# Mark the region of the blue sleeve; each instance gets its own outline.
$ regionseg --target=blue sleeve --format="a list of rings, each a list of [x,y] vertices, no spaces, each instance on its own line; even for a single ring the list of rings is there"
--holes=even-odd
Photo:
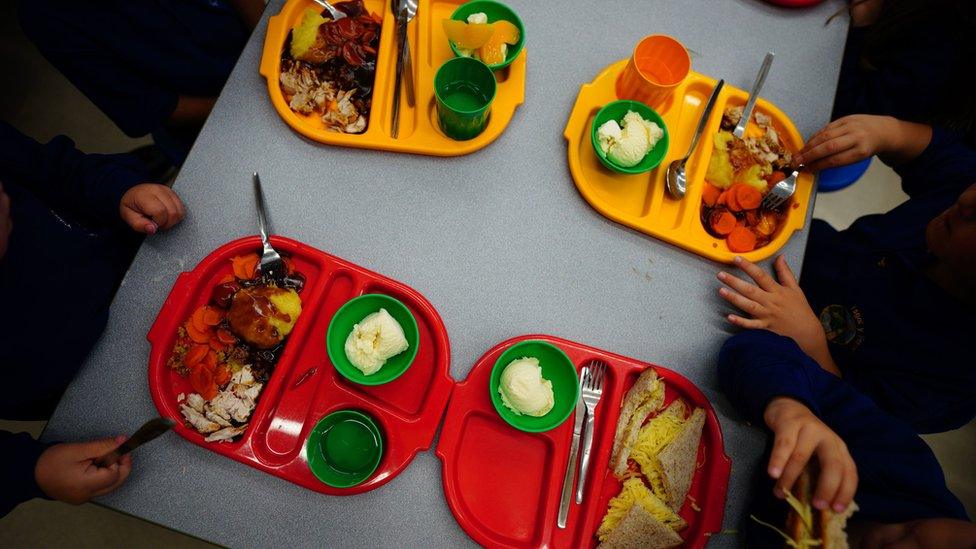
[[[937,189],[955,189],[960,193],[976,180],[976,150],[965,144],[961,136],[948,130],[935,126],[933,130],[932,139],[921,155],[911,161],[894,167],[895,171],[902,177],[902,187],[905,193],[912,197]]]
[[[0,452],[3,456],[3,467],[0,473],[0,484],[3,488],[0,492],[0,517],[4,516],[22,502],[39,497],[47,497],[36,484],[34,470],[37,461],[42,452],[49,446],[34,439],[26,433],[19,433],[15,434],[0,430]]]
[[[148,176],[135,159],[128,155],[85,154],[76,149],[73,142],[65,136],[59,136],[43,145],[24,135],[6,123],[0,122],[0,182],[5,178],[12,178],[47,203],[86,212],[105,222],[119,221],[119,204],[125,192],[137,184],[148,180]]]
[[[811,358],[802,352],[793,340],[767,331],[755,330],[736,334],[725,343],[719,355],[719,380],[722,389],[736,408],[755,424],[764,425],[763,410],[772,398],[780,396],[791,397],[803,403],[845,441],[858,469],[860,481],[855,499],[861,508],[858,519],[882,522],[901,522],[923,518],[948,517],[968,520],[964,508],[946,486],[942,469],[930,449],[906,423],[884,412],[871,400],[845,381],[825,371]]]

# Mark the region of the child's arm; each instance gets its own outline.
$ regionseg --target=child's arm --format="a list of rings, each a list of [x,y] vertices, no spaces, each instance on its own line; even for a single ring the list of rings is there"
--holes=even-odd
[[[86,154],[77,150],[70,139],[60,135],[43,146],[5,123],[0,123],[0,177],[17,182],[49,204],[88,213],[103,221],[117,221],[120,217],[137,231],[152,233],[157,228],[166,229],[176,224],[184,216],[184,208],[177,195],[167,187],[153,183],[143,183],[148,179],[142,167],[129,155]]]
[[[736,408],[754,423],[763,423],[776,433],[792,439],[782,422],[801,423],[800,434],[809,426],[819,442],[817,446],[837,444],[822,430],[827,429],[842,441],[857,467],[858,482],[856,498],[861,510],[858,515],[863,521],[898,522],[935,517],[967,518],[961,504],[946,487],[941,468],[930,449],[906,423],[886,413],[849,383],[825,372],[790,339],[762,330],[750,330],[732,337],[724,345],[719,356],[718,376],[721,388]],[[835,445],[831,453],[838,457],[843,454]],[[817,423],[808,414],[816,417]]]
[[[814,358],[823,369],[837,376],[842,374],[831,357],[822,325],[807,301],[784,257],[780,255],[773,264],[777,273],[778,281],[763,271],[760,267],[741,257],[735,257],[736,265],[752,278],[755,284],[743,280],[723,271],[718,273],[718,279],[729,287],[719,288],[720,297],[752,317],[748,318],[733,314],[728,315],[727,320],[737,326],[748,329],[765,329],[794,340],[807,355]]]
[[[879,156],[885,163],[895,166],[917,158],[926,149],[932,137],[932,128],[928,125],[905,121],[889,116],[855,114],[840,118],[830,123],[809,139],[804,147],[794,158],[795,164],[805,164],[808,169],[815,171],[854,163],[875,155]]]

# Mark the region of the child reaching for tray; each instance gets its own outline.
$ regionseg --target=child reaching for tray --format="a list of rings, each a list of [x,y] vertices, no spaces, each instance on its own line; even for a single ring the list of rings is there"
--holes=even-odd
[[[871,400],[846,381],[824,371],[814,359],[804,353],[794,340],[763,330],[750,330],[729,338],[720,352],[718,377],[721,387],[738,411],[754,424],[765,425],[772,434],[766,474],[760,473],[762,488],[757,491],[750,510],[756,520],[746,519],[747,547],[772,547],[784,544],[775,532],[757,521],[781,526],[788,506],[769,496],[784,497],[813,459],[819,466],[819,478],[812,490],[812,506],[818,513],[852,515],[848,529],[856,547],[970,547],[976,544],[976,525],[970,522],[959,500],[946,488],[943,473],[930,449],[906,423],[881,410]]]
[[[932,207],[924,194],[885,214],[863,217],[841,233],[814,223],[814,234],[821,227],[819,239],[811,237],[800,285],[782,256],[774,264],[779,281],[748,261],[737,257],[736,263],[753,281],[747,281],[722,271],[717,276],[727,287],[719,288],[720,295],[747,315],[729,314],[729,321],[739,327],[766,329],[791,338],[824,369],[844,379],[877,403],[881,408],[909,423],[918,432],[936,432],[957,428],[976,416],[976,369],[971,368],[971,354],[966,344],[976,323],[976,183],[957,196],[955,203],[921,227],[907,221]]]

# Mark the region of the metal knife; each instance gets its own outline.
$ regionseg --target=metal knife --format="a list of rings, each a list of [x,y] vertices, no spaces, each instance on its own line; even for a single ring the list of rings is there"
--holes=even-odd
[[[397,47],[395,77],[392,104],[391,136],[395,139],[398,137],[399,127],[399,118],[400,98],[404,66],[404,51],[406,39],[406,30],[407,26],[405,9],[399,8],[395,15],[396,21]]]
[[[583,424],[586,414],[586,409],[582,399],[577,399],[576,408],[574,415],[574,429],[569,459],[567,463],[562,489],[557,521],[558,528],[566,528],[569,510],[574,490],[574,479],[577,468],[577,463],[580,445]]]
[[[132,451],[138,447],[156,438],[172,428],[176,424],[172,419],[164,418],[155,418],[145,423],[129,438],[115,449],[95,459],[94,464],[99,467],[108,467],[118,462],[122,456]]]

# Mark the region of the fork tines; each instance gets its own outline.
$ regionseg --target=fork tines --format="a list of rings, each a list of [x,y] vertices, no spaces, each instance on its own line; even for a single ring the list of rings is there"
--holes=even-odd
[[[582,385],[583,391],[601,392],[603,387],[606,365],[602,360],[593,360],[588,365],[583,367]]]

